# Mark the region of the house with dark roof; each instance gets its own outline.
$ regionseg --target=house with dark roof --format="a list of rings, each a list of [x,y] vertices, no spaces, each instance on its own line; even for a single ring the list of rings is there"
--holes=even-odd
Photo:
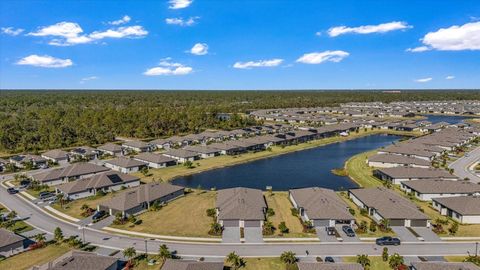
[[[440,214],[451,218],[461,223],[468,224],[480,224],[480,196],[458,196],[460,197],[433,198],[432,201],[433,207],[437,209],[440,213]]]
[[[61,256],[45,264],[39,266],[35,266],[30,269],[33,270],[98,270],[118,270],[122,269],[121,263],[117,258],[109,256],[98,255],[94,253],[74,250],[72,250]]]
[[[115,196],[109,200],[104,202],[97,206],[97,209],[107,211],[110,215],[114,215],[120,212],[124,217],[139,214],[145,211],[154,203],[166,203],[184,195],[184,187],[168,184],[170,183],[149,183],[147,184],[138,186],[138,187],[115,194]]]
[[[101,191],[105,193],[113,191],[117,191],[126,188],[136,187],[140,185],[140,178],[131,175],[113,171],[109,171],[97,174],[96,174],[88,178],[86,178],[56,186],[56,194],[63,194],[65,199],[70,200],[75,200],[96,195],[97,193]]]
[[[430,218],[420,211],[419,211],[417,206],[394,191],[383,187],[374,187],[376,188],[353,189],[349,190],[349,196],[355,204],[361,208],[366,209],[368,213],[375,221],[379,223],[383,220],[387,220],[390,226],[421,227],[430,227]]]
[[[157,169],[160,168],[164,168],[170,166],[176,165],[177,163],[175,159],[159,154],[152,153],[148,152],[144,152],[134,157],[134,159],[142,162],[146,163],[148,167]]]
[[[101,155],[119,156],[123,155],[123,149],[120,145],[112,143],[107,143],[97,147],[97,149]]]
[[[412,262],[411,265],[411,270],[480,270],[480,267],[479,267],[474,264],[470,262],[450,262],[434,261],[436,262],[430,261],[432,262]]]
[[[403,167],[412,167],[427,168],[431,167],[431,162],[427,160],[414,157],[408,156],[389,154],[377,154],[368,158],[367,163],[370,167],[380,168]]]
[[[289,191],[289,199],[294,207],[299,210],[299,213],[303,221],[311,221],[314,226],[334,226],[337,224],[353,224],[355,220],[353,216],[349,213],[347,204],[332,190],[318,187],[311,187],[309,188],[293,189]]]
[[[73,160],[92,160],[98,158],[98,153],[97,149],[93,148],[89,146],[80,146],[82,147],[77,147],[70,150],[70,155]]]
[[[228,142],[220,143],[213,143],[208,146],[211,148],[218,149],[222,155],[235,155],[243,153],[244,153],[248,150],[246,148],[238,145],[232,144],[233,143],[226,141]]]
[[[209,146],[193,145],[188,146],[184,147],[185,150],[200,154],[200,157],[204,159],[214,157],[220,155],[220,150],[217,149]]]
[[[374,170],[373,175],[381,180],[390,182],[394,184],[400,185],[400,183],[404,181],[417,180],[437,179],[446,180],[458,180],[458,178],[447,171],[442,169],[432,168],[424,169],[426,168],[410,167],[393,167],[391,168],[382,168]]]
[[[35,155],[28,154],[24,155],[18,155],[10,157],[9,162],[18,168],[25,168],[28,162],[31,164],[33,168],[38,168],[47,164],[47,159],[44,158],[38,155]]]
[[[238,187],[236,188],[232,188],[219,190],[217,194],[216,206],[217,214],[217,219],[220,224],[225,227],[262,227],[265,219],[265,215],[267,207],[262,191],[257,189]]]
[[[162,270],[223,270],[224,268],[224,263],[222,262],[209,262],[199,261],[181,260],[167,259],[163,265],[161,269]]]
[[[356,263],[338,263],[318,262],[298,262],[297,265],[298,270],[362,270],[364,269],[360,264]]]
[[[123,157],[119,157],[117,158],[105,161],[104,166],[113,170],[118,171],[124,173],[132,173],[140,171],[143,167],[147,166],[147,163],[134,159]]]
[[[184,149],[171,149],[166,152],[162,155],[172,158],[176,160],[180,163],[184,163],[188,161],[192,162],[196,160],[200,159],[200,154],[196,152],[189,151]]]
[[[69,153],[65,151],[58,149],[54,149],[56,150],[51,150],[41,154],[41,158],[42,157],[46,159],[58,164],[65,164],[69,162]]]
[[[155,146],[149,143],[148,143],[141,141],[127,141],[122,144],[122,147],[128,150],[138,152],[136,153],[145,152],[149,152],[154,150],[155,148]]]
[[[0,256],[7,257],[8,257],[17,253],[21,251],[23,251],[25,243],[25,238],[10,231],[3,228],[0,228]]]
[[[60,184],[75,180],[78,180],[83,178],[87,178],[95,174],[111,170],[105,167],[85,162],[79,162],[70,165],[66,167],[38,173],[31,176],[32,179],[39,182],[39,183],[44,184],[51,186]]]
[[[425,201],[430,201],[434,198],[441,198],[448,197],[480,195],[480,185],[467,181],[462,181],[460,180],[456,181],[448,180],[432,179],[430,180],[417,180],[407,181],[401,182],[401,189],[408,193],[414,194],[414,196],[420,200]]]

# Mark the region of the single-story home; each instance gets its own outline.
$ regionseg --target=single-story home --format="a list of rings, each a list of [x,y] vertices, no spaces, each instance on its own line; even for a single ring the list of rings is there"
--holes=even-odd
[[[51,150],[44,153],[40,156],[55,163],[61,164],[65,164],[69,162],[69,153],[65,151],[58,149],[54,149],[56,150]]]
[[[199,159],[200,158],[200,154],[190,151],[182,149],[171,149],[166,152],[162,154],[165,156],[170,157],[176,160],[180,163],[184,163],[188,161],[192,162]]]
[[[215,262],[195,261],[183,260],[167,259],[164,263],[161,269],[162,270],[223,270],[224,268],[224,263],[222,262]]]
[[[470,262],[450,262],[436,261],[432,261],[430,262],[413,262],[412,261],[410,270],[480,270],[480,267],[479,267],[474,264]]]
[[[84,160],[92,160],[97,158],[98,156],[98,150],[94,148],[87,146],[81,146],[83,147],[78,147],[71,150],[70,152],[72,159],[77,160],[81,159]]]
[[[212,147],[206,146],[194,145],[192,146],[188,146],[184,147],[185,150],[193,152],[199,154],[201,158],[205,158],[203,159],[214,157],[220,155],[220,150],[217,149]]]
[[[461,196],[459,197],[437,198],[433,198],[432,201],[433,207],[439,211],[441,215],[447,216],[461,223],[470,224],[480,224],[480,196]]]
[[[73,250],[68,252],[60,257],[40,266],[35,266],[30,270],[81,270],[85,269],[92,270],[119,270],[123,268],[118,258],[110,256],[105,256],[94,253],[82,251]]]
[[[209,145],[209,147],[216,149],[218,149],[222,155],[235,155],[243,153],[247,151],[245,147],[240,147],[242,146],[235,145],[230,142],[225,142],[223,143],[214,143]]]
[[[289,190],[289,198],[295,208],[299,210],[299,213],[303,221],[311,221],[314,226],[335,226],[335,224],[353,224],[355,220],[348,210],[348,206],[333,190],[316,187],[312,187],[308,188],[294,189]]]
[[[134,157],[134,159],[142,162],[147,163],[148,167],[153,168],[163,168],[168,166],[172,166],[177,164],[176,160],[172,158],[160,154],[156,154],[148,152],[144,152]]]
[[[147,163],[134,159],[123,157],[119,157],[114,159],[105,161],[104,166],[113,170],[118,171],[124,173],[132,173],[140,171],[143,167],[147,166]]]
[[[25,243],[25,238],[10,231],[3,228],[0,228],[0,256],[8,257],[21,251],[23,251]]]
[[[238,187],[236,188],[232,188],[219,190],[217,194],[216,206],[217,214],[217,219],[220,224],[225,227],[262,227],[265,219],[265,215],[267,207],[262,191],[258,189],[256,189]]]
[[[103,155],[108,154],[106,155],[115,156],[119,156],[123,155],[123,149],[120,145],[112,143],[107,143],[98,147],[97,146],[98,151]]]
[[[136,188],[119,193],[114,197],[107,201],[103,202],[97,206],[97,210],[105,210],[111,215],[115,215],[116,213],[120,213],[125,217],[131,215],[137,215],[147,210],[154,202],[162,203],[166,203],[179,197],[184,195],[184,187],[173,185],[166,183],[150,183],[138,186]]]
[[[360,264],[356,263],[338,263],[318,262],[297,262],[297,266],[298,270],[362,270],[364,269]]]
[[[403,167],[412,167],[427,168],[431,167],[431,162],[427,160],[414,157],[408,156],[389,154],[377,154],[368,158],[367,162],[368,166],[373,167],[380,168]]]
[[[429,168],[407,167],[394,167],[390,168],[382,168],[374,170],[373,175],[381,180],[386,181],[399,185],[402,181],[419,180],[433,179],[452,180],[458,180],[458,178],[447,171],[442,169],[433,168]]]
[[[9,162],[18,168],[25,168],[26,163],[31,163],[31,165],[35,168],[37,168],[43,166],[47,164],[47,159],[44,158],[38,155],[35,155],[27,154],[25,155],[18,155],[10,157]]]
[[[41,184],[45,184],[51,186],[60,184],[79,179],[86,178],[98,173],[99,173],[111,170],[105,167],[85,162],[78,162],[63,168],[54,169],[52,170],[32,175],[33,180],[40,182]]]
[[[7,165],[8,163],[9,165],[9,161],[8,161],[4,159],[0,158],[0,172],[6,171],[5,170],[5,169]]]
[[[457,196],[480,195],[480,185],[467,181],[462,181],[442,180],[437,179],[433,180],[417,180],[407,181],[401,182],[401,189],[408,193],[412,193],[419,199],[423,201],[430,201],[434,198],[453,197]]]
[[[125,142],[121,145],[126,149],[128,149],[134,151],[138,153],[143,152],[149,152],[154,150],[155,146],[149,143],[148,143],[141,141],[129,141]]]
[[[417,206],[394,191],[383,187],[374,187],[376,188],[353,189],[349,190],[349,196],[355,204],[361,208],[366,209],[368,213],[375,221],[380,223],[383,220],[387,220],[390,226],[421,227],[430,227],[430,222],[429,217],[417,209]]]
[[[64,194],[64,198],[70,200],[74,200],[96,195],[100,191],[106,192],[117,191],[123,188],[128,188],[135,187],[140,185],[140,178],[131,175],[113,171],[108,171],[102,173],[96,174],[90,177],[66,183],[56,187],[56,193]]]
[[[390,154],[408,156],[426,160],[428,161],[432,161],[437,155],[437,153],[424,150],[417,147],[416,147],[412,144],[403,143],[403,144],[396,145],[392,145],[379,150],[377,153],[380,154]]]

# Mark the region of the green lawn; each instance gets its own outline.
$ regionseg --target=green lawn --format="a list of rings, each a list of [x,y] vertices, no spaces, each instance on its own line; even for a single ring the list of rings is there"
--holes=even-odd
[[[18,221],[11,227],[7,229],[16,233],[21,233],[33,230],[33,227],[23,221]],[[4,205],[0,204],[0,213],[7,213],[9,212],[7,208]]]
[[[37,265],[41,265],[46,263],[68,252],[70,248],[64,245],[57,245],[53,244],[47,246],[47,247],[30,251],[17,255],[13,256],[2,261],[0,261],[0,269],[12,269],[18,270],[29,269]]]
[[[97,205],[102,202],[107,200],[113,197],[117,193],[110,193],[104,196],[94,196],[77,200],[72,201],[62,206],[58,203],[52,204],[51,206],[55,209],[66,214],[75,218],[81,219],[86,218],[81,215],[82,211],[81,208],[83,204],[87,204],[90,208],[96,209]]]
[[[129,223],[122,225],[111,225],[111,227],[121,229],[138,232],[165,235],[199,237],[213,237],[208,234],[213,218],[206,216],[206,210],[215,206],[215,202],[216,192],[196,191],[171,202],[158,211],[148,211],[137,216],[138,219],[143,220],[141,224],[133,226]]]
[[[243,270],[281,270],[285,269],[285,264],[281,262],[279,258],[245,258],[245,260],[246,264],[244,268],[240,268]],[[229,266],[229,263],[225,263],[226,266]]]
[[[373,150],[371,151],[362,153],[354,156],[347,160],[345,164],[345,169],[349,177],[359,185],[362,187],[375,187],[383,185],[381,181],[373,176],[373,168],[368,166],[367,161],[368,157],[376,154],[378,150]]]
[[[368,256],[370,260],[370,270],[380,270],[391,269],[388,264],[388,262],[384,262],[380,256]],[[343,261],[349,263],[356,263],[357,261],[357,257],[343,257]]]

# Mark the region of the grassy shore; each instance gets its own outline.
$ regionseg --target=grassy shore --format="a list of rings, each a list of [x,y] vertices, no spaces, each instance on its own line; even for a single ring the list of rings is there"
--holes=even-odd
[[[0,269],[12,269],[19,270],[30,269],[34,266],[44,264],[50,261],[59,257],[69,251],[70,248],[64,245],[57,245],[53,244],[47,246],[47,247],[30,251],[8,258],[0,262]]]

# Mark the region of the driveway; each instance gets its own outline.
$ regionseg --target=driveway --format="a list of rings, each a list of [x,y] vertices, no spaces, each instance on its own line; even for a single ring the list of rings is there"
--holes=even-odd
[[[476,183],[480,183],[480,176],[471,171],[470,171],[469,167],[474,163],[480,160],[480,147],[478,147],[467,154],[455,161],[451,163],[448,167],[452,169],[454,169],[454,175],[455,175],[461,179],[468,178],[469,178],[471,182]]]
[[[324,226],[317,226],[315,228],[317,235],[321,242],[337,242],[337,240],[335,236],[333,235],[328,235],[326,231],[326,227]]]
[[[244,228],[244,232],[245,242],[248,243],[263,243],[262,227],[246,227]]]
[[[424,241],[431,242],[441,241],[440,237],[436,234],[429,228],[423,227],[413,227],[412,229],[420,235],[424,240]]]
[[[343,225],[336,225],[335,227],[338,233],[339,233],[343,240],[343,242],[360,242],[360,240],[356,234],[355,235],[354,237],[350,237],[346,235],[342,228]]]
[[[95,223],[92,223],[89,227],[96,229],[101,229],[108,226],[112,224],[115,219],[115,216],[111,215]]]
[[[406,228],[408,227],[398,226],[391,226],[392,230],[397,234],[398,238],[402,241],[411,242],[415,242],[419,241],[415,235]]]
[[[240,228],[238,227],[224,227],[224,229],[222,235],[222,242],[225,243],[240,243]]]

